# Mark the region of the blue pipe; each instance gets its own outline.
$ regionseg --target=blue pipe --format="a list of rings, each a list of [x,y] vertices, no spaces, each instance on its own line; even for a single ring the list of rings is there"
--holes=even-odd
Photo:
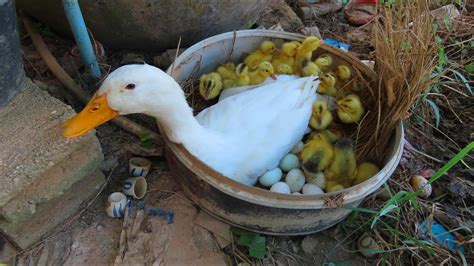
[[[66,15],[67,18],[75,39],[83,60],[86,66],[91,72],[94,77],[99,78],[100,76],[100,71],[94,50],[92,46],[80,8],[77,0],[63,0],[63,4]]]

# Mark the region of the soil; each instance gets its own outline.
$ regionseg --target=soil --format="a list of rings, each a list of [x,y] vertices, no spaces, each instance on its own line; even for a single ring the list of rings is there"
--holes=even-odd
[[[148,178],[150,191],[145,199],[145,204],[171,209],[177,213],[175,224],[169,225],[159,217],[136,218],[138,214],[134,214],[134,220],[139,224],[134,237],[128,239],[130,244],[124,253],[120,248],[120,238],[124,225],[123,220],[108,217],[103,210],[109,193],[121,190],[121,181],[127,177],[127,159],[132,155],[127,147],[141,144],[138,138],[123,131],[111,124],[100,126],[97,132],[105,157],[102,169],[110,178],[104,190],[91,206],[69,223],[32,249],[12,257],[13,252],[4,246],[2,255],[9,254],[17,263],[50,264],[105,264],[135,262],[172,264],[178,262],[224,263],[235,265],[249,263],[263,265],[312,265],[316,264],[363,265],[374,263],[378,260],[368,260],[356,252],[355,241],[362,233],[352,232],[345,222],[323,232],[305,237],[267,237],[266,258],[262,260],[252,259],[246,255],[246,249],[237,245],[236,241],[226,248],[217,248],[215,236],[192,226],[199,209],[182,198],[179,187],[167,171],[166,162],[163,157],[149,157],[153,162],[153,169]],[[424,169],[438,169],[460,149],[473,139],[472,97],[462,97],[452,92],[445,92],[451,104],[437,100],[444,116],[440,123],[439,129],[435,130],[426,123],[408,123],[406,130],[406,139],[416,151],[433,156],[435,160],[415,152],[405,150],[399,169],[388,184],[393,190],[401,184],[409,189],[408,182],[410,176]],[[473,171],[459,164],[434,185],[433,199],[439,196],[446,197],[441,203],[451,219],[458,221],[469,228],[474,229],[474,217],[473,202],[474,196]],[[305,26],[318,26],[322,37],[352,44],[349,51],[361,59],[373,59],[369,26],[355,27],[346,22],[342,12],[326,14],[310,21],[303,21]],[[70,54],[73,43],[53,35],[43,34],[48,45],[60,63],[71,76],[92,94],[99,84],[87,74],[79,58]],[[82,108],[73,98],[52,88],[62,87],[38,57],[28,38],[24,37],[22,41],[25,71],[32,80],[42,81],[54,96],[70,104],[78,111]],[[105,48],[105,57],[100,58],[102,71],[109,72],[121,64],[124,56],[132,52],[143,56],[145,62],[153,65],[153,58],[159,54],[147,54],[137,51],[110,50]],[[179,248],[187,242],[186,236],[196,240],[182,259],[167,247]],[[144,115],[132,115],[132,119],[158,132],[154,120]],[[366,200],[362,208],[381,207],[384,202],[375,196]],[[181,237],[174,240],[170,237],[178,226],[189,227]],[[474,166],[472,153],[464,160],[467,165]],[[468,248],[465,255],[468,261],[473,259],[472,251]],[[179,217],[186,217],[187,225],[180,224]],[[291,1],[291,7],[296,8],[298,1]],[[460,127],[455,114],[463,121]]]

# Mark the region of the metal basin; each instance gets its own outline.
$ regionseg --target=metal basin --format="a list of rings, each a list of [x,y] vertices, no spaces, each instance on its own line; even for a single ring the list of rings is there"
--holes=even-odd
[[[186,195],[203,209],[213,216],[235,226],[249,230],[267,234],[284,235],[297,235],[313,233],[323,230],[336,224],[345,218],[351,211],[349,207],[357,207],[363,199],[383,185],[395,170],[400,160],[403,149],[403,129],[401,124],[395,131],[392,140],[388,158],[385,165],[377,175],[358,185],[336,192],[315,196],[301,196],[280,194],[242,184],[228,178],[215,171],[193,156],[181,145],[170,142],[165,135],[166,155],[172,173],[181,185]],[[167,71],[181,84],[192,76],[198,77],[202,74],[213,70],[220,64],[229,60],[238,61],[247,52],[257,48],[263,40],[272,40],[278,43],[290,40],[302,40],[304,36],[285,32],[254,30],[248,30],[221,34],[202,41],[187,49]],[[375,73],[355,58],[333,47],[322,44],[315,54],[330,53],[333,57],[336,65],[344,62],[349,64],[366,78],[374,80]]]

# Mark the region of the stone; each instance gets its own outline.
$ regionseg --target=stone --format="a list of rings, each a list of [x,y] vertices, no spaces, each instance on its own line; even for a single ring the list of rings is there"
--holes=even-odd
[[[44,203],[44,206],[41,206],[38,211],[27,220],[20,223],[8,223],[1,220],[0,227],[3,233],[7,236],[9,240],[22,249],[26,248],[40,240],[49,233],[56,229],[67,219],[81,210],[85,202],[93,198],[98,192],[105,180],[105,178],[101,171],[96,170],[87,176],[74,184],[57,199]]]
[[[103,174],[95,170],[103,159],[100,145],[93,131],[80,138],[68,139],[63,138],[60,131],[61,123],[76,113],[72,108],[51,96],[46,92],[40,89],[30,81],[26,79],[21,93],[6,106],[0,109],[0,173],[0,232],[20,248],[25,248],[32,244],[57,225],[77,210],[91,193],[97,190],[97,185],[104,181]]]
[[[298,16],[288,4],[283,0],[278,0],[276,1],[271,1],[267,6],[268,12],[266,12],[257,20],[257,24],[266,28],[270,28],[274,25],[278,24],[286,31],[294,32],[299,30],[304,27],[303,23]]]

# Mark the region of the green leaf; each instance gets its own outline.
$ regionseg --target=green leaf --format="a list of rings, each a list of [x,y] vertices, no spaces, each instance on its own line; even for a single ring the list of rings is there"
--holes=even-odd
[[[429,179],[428,182],[430,184],[434,183],[437,180],[442,176],[447,173],[450,169],[460,161],[473,149],[474,149],[474,141],[473,141],[460,151],[452,158]]]
[[[263,259],[265,256],[265,244],[266,240],[265,237],[261,236],[257,236],[257,237],[253,239],[253,241],[249,247],[249,255],[256,258]]]
[[[474,63],[471,63],[467,65],[466,64],[465,69],[468,75],[472,75],[474,72]]]
[[[148,133],[144,133],[139,136],[140,142],[140,146],[144,148],[152,148],[153,144],[151,137],[152,136]]]
[[[433,110],[435,115],[436,123],[436,128],[438,128],[440,124],[441,116],[440,110],[436,103],[429,99],[425,99],[425,100],[430,106]]]
[[[450,68],[449,70],[462,80],[464,84],[471,94],[472,96],[473,94],[474,96],[473,91],[471,87],[469,84],[468,80],[459,72],[455,70]]]
[[[265,244],[266,240],[265,237],[253,232],[250,232],[239,228],[233,227],[231,227],[230,230],[233,233],[240,236],[239,240],[239,244],[243,246],[248,247],[249,251],[249,255],[253,257],[262,259],[265,255]]]

